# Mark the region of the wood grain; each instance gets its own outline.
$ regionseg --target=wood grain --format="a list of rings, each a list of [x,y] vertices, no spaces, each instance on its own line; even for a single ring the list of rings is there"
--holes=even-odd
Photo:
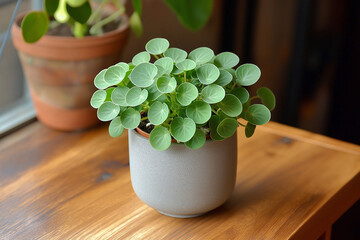
[[[132,189],[129,175],[127,137],[126,133],[119,138],[110,138],[105,125],[83,132],[67,133],[51,130],[38,123],[34,123],[27,127],[0,140],[0,239],[317,239],[329,230],[334,222],[353,204],[360,198],[360,147],[343,142],[275,123],[271,123],[258,128],[253,138],[247,139],[239,135],[238,175],[235,190],[229,201],[219,208],[201,217],[190,219],[178,219],[164,216],[143,204],[136,196]]]

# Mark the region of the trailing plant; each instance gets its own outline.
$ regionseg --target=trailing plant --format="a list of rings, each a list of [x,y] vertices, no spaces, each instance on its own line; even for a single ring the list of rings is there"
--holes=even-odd
[[[134,56],[131,63],[121,62],[101,71],[94,79],[94,84],[98,89],[91,98],[91,106],[97,109],[97,116],[102,121],[111,121],[109,127],[109,133],[113,138],[122,135],[124,129],[135,129],[142,122],[154,127],[150,134],[149,140],[152,147],[160,151],[166,150],[170,146],[172,139],[193,149],[201,148],[205,143],[207,135],[213,140],[220,141],[233,135],[239,126],[245,127],[245,137],[251,137],[255,131],[256,125],[262,125],[268,122],[271,116],[270,112],[275,106],[275,96],[267,87],[258,88],[256,96],[251,97],[245,87],[252,85],[257,82],[261,74],[260,70],[255,64],[245,63],[234,69],[239,64],[239,57],[233,53],[229,52],[220,53],[215,56],[212,49],[205,47],[198,48],[188,53],[180,48],[169,48],[169,42],[163,38],[156,38],[149,41],[145,47],[146,51],[141,52]],[[151,55],[157,60],[150,64]],[[261,104],[253,102],[257,99],[261,100]]]
[[[39,11],[33,11],[27,14],[24,18],[21,25],[22,33],[24,40],[29,43],[33,43],[39,40],[52,28],[65,23],[71,27],[73,35],[78,38],[88,35],[102,35],[104,31],[102,27],[115,20],[125,13],[125,7],[121,0],[105,0],[93,1],[98,3],[94,11],[90,0],[44,0],[44,9]],[[186,27],[192,30],[197,30],[203,27],[211,15],[212,7],[212,0],[199,0],[195,1],[185,0],[164,0],[167,4],[176,14],[180,22]],[[142,8],[142,4],[141,0],[132,0],[134,11],[130,18],[130,25],[135,34],[139,36],[143,31],[141,22]],[[104,8],[107,4],[111,4],[115,10],[108,16],[102,16],[101,14]]]

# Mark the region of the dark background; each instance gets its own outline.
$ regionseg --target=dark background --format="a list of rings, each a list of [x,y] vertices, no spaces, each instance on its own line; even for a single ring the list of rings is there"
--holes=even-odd
[[[123,57],[125,61],[131,61],[132,56],[138,52],[143,51],[145,43],[150,39],[156,37],[166,37],[172,45],[189,51],[200,46],[207,46],[214,49],[216,53],[223,51],[231,51],[239,55],[241,63],[252,62],[259,66],[262,71],[262,76],[260,80],[251,91],[261,86],[267,86],[273,90],[277,98],[277,106],[273,113],[272,120],[360,145],[360,94],[359,61],[360,53],[359,49],[360,39],[360,0],[235,0],[215,1],[212,16],[208,24],[200,31],[194,33],[184,29],[178,22],[175,16],[162,1],[154,0],[143,1],[143,13],[144,33],[141,38],[131,36]],[[332,239],[360,239],[360,202],[358,201],[348,212],[333,225]]]
[[[262,71],[262,76],[260,80],[254,87],[267,86],[273,90],[277,98],[277,106],[273,114],[272,120],[322,134],[342,140],[360,144],[360,124],[359,103],[360,79],[358,75],[359,62],[360,22],[360,0],[229,0],[223,1],[215,0],[212,17],[206,26],[201,31],[191,32],[183,28],[163,1],[153,0],[144,1],[143,13],[144,33],[142,37],[138,38],[131,36],[123,57],[127,61],[131,61],[132,56],[143,49],[146,42],[153,37],[166,37],[172,45],[189,51],[200,46],[207,46],[213,49],[218,53],[222,51],[231,51],[239,55],[241,63],[252,62],[259,66]]]

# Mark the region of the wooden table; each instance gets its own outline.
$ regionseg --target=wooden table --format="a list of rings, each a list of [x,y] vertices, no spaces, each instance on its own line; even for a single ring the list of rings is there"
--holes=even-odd
[[[0,239],[319,239],[329,239],[331,225],[360,198],[360,147],[272,122],[258,129],[253,138],[246,139],[240,134],[239,140],[238,171],[237,184],[230,200],[219,208],[203,216],[191,219],[178,219],[165,216],[143,204],[136,196],[131,187],[128,163],[127,135],[114,139],[109,136],[105,125],[84,132],[66,133],[51,130],[36,122],[0,140]]]

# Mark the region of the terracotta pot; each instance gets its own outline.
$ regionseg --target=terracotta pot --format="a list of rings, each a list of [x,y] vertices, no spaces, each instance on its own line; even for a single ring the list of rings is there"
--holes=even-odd
[[[151,147],[149,140],[134,130],[128,130],[129,142],[129,157],[131,180],[134,191],[141,200],[148,205],[163,214],[174,217],[186,218],[199,216],[220,206],[231,196],[236,182],[237,158],[237,135],[235,134],[231,137],[222,141],[216,141],[208,140],[202,148],[195,150],[190,149],[183,144],[172,143],[169,149],[162,151],[158,151]]]
[[[96,112],[90,105],[90,100],[93,93],[96,89],[93,83],[94,78],[98,72],[120,61],[120,54],[126,43],[128,36],[129,28],[128,19],[125,15],[122,19],[123,24],[114,31],[106,33],[102,36],[89,36],[79,39],[72,37],[50,36],[44,36],[37,42],[33,44],[29,44],[23,41],[20,27],[21,21],[25,14],[21,14],[17,18],[12,27],[12,35],[13,43],[17,50],[23,67],[37,115],[38,119],[47,126],[60,130],[70,131],[88,128],[98,123]]]

